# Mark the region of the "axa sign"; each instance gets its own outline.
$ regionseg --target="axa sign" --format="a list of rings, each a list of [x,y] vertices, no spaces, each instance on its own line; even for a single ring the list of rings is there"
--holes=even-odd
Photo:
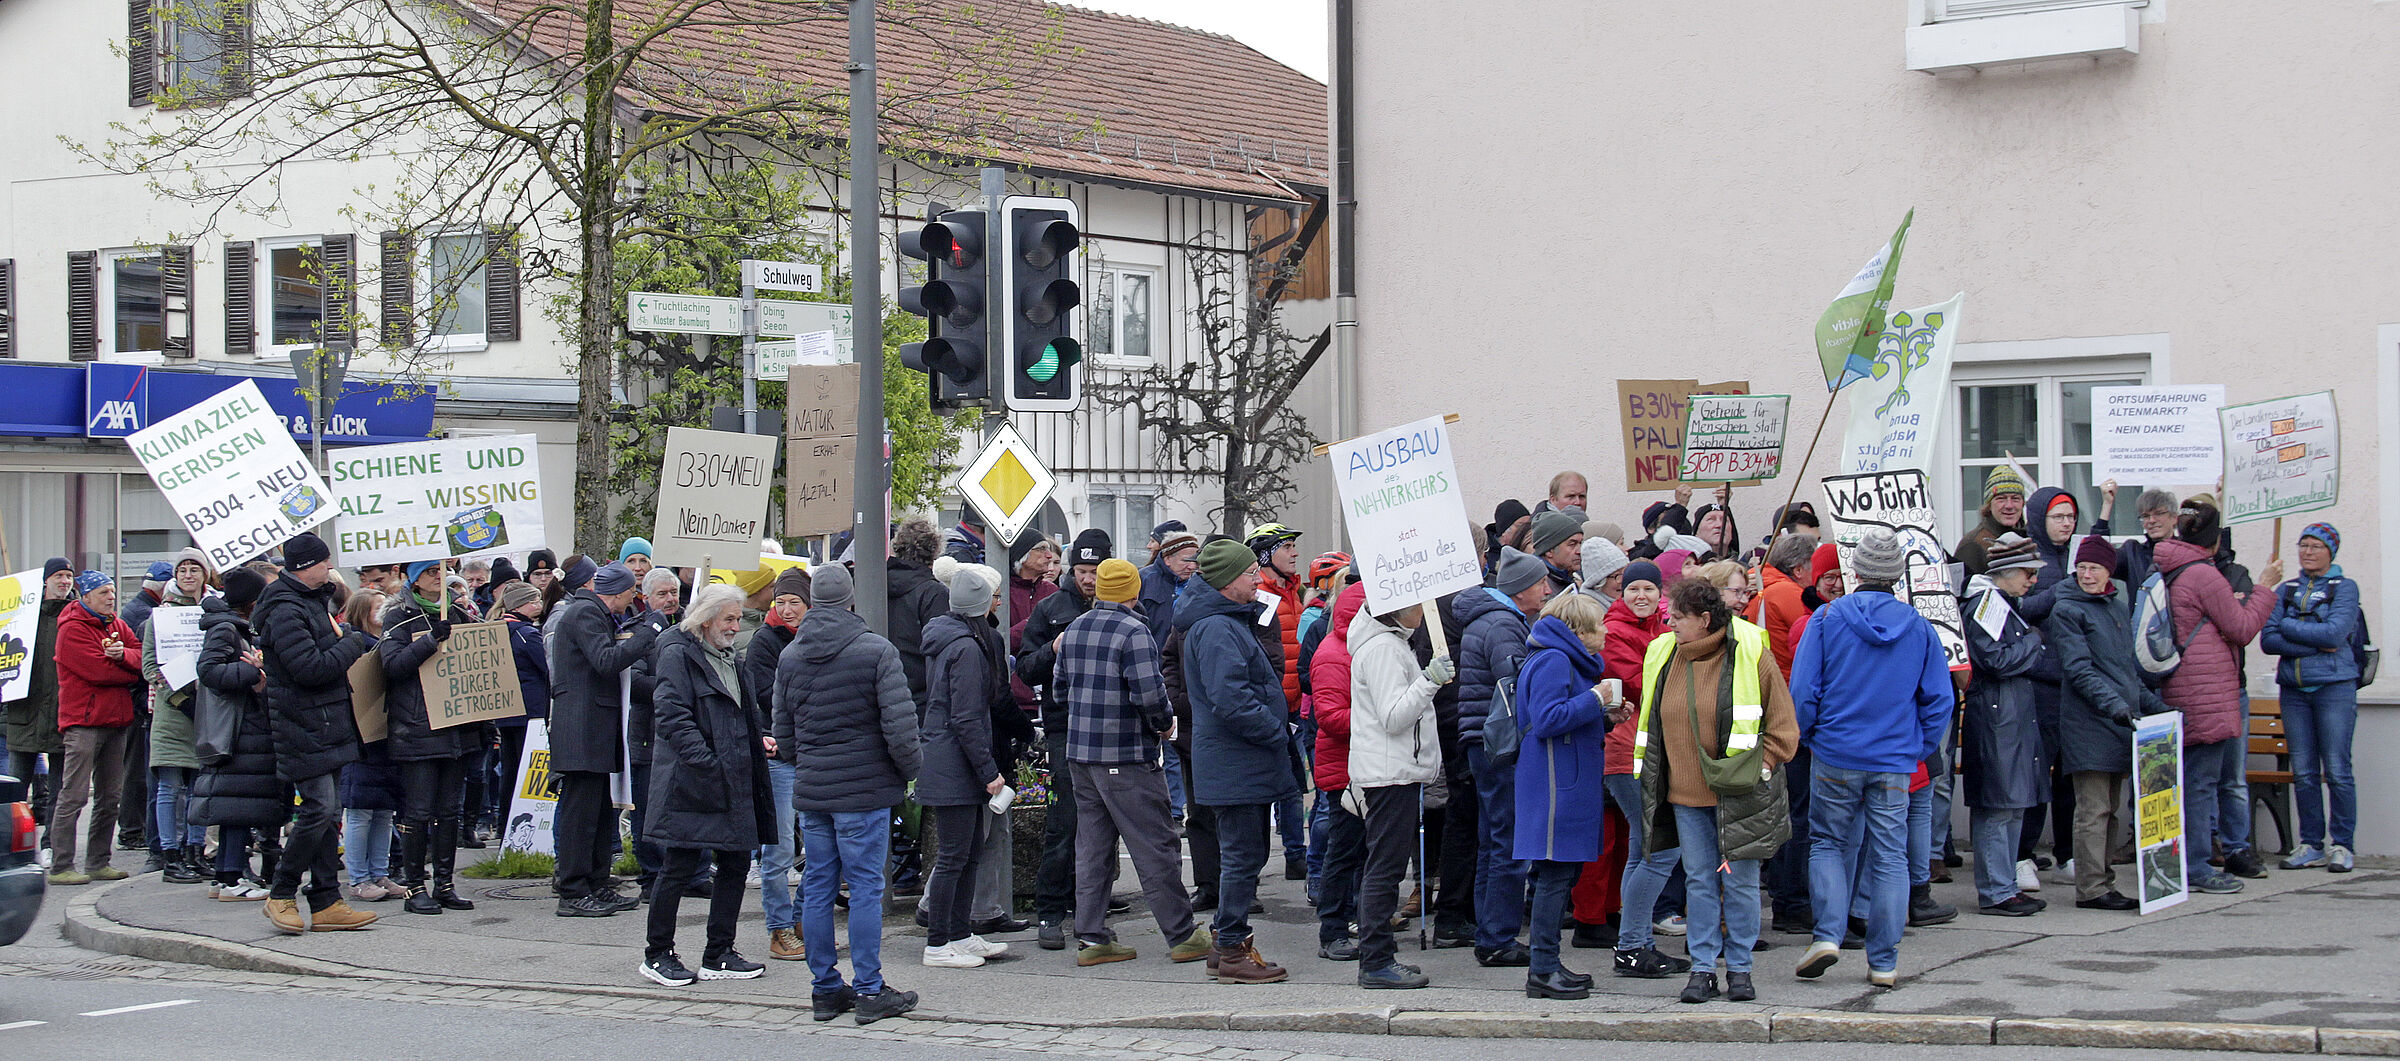
[[[149,414],[147,366],[96,362],[87,366],[85,415],[85,435],[92,438],[125,437],[148,426]]]

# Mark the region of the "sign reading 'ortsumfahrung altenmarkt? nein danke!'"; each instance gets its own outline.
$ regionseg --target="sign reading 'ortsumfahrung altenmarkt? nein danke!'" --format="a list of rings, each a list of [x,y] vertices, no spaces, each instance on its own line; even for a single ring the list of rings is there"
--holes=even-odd
[[[168,503],[218,571],[260,556],[295,534],[322,524],[336,513],[329,489],[310,465],[279,416],[269,406],[253,380],[246,380],[128,437],[128,443]]]
[[[549,546],[543,524],[536,435],[511,435],[453,438],[342,450],[329,459],[330,482],[340,510],[330,542],[342,567],[524,552]]]

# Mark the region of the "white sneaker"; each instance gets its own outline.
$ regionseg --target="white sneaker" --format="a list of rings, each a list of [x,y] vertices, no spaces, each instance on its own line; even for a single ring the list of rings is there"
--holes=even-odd
[[[2054,871],[2054,878],[2063,883],[2073,883],[2076,879],[2076,862],[2073,858],[2057,865]]]
[[[1685,918],[1681,915],[1672,915],[1655,921],[1653,927],[1655,933],[1672,936],[1686,936],[1687,926]]]
[[[953,941],[952,947],[985,959],[1000,957],[1006,955],[1009,950],[1008,944],[988,941],[979,936],[971,935],[961,940]]]
[[[754,863],[746,875],[744,884],[746,889],[757,889],[762,887],[762,878],[758,866]]]
[[[46,872],[52,868],[53,854],[51,848],[44,847],[39,850],[38,861],[40,866]]]
[[[2015,875],[2017,888],[2021,892],[2035,892],[2041,890],[2042,885],[2035,863],[2029,859],[2019,861],[2016,865]]]
[[[2355,864],[2354,854],[2349,847],[2338,844],[2329,844],[2327,848],[2327,867],[2329,872],[2340,873],[2352,872]]]
[[[923,948],[922,964],[926,967],[939,968],[972,968],[984,965],[984,958],[959,947],[958,941],[938,947],[930,946]]]

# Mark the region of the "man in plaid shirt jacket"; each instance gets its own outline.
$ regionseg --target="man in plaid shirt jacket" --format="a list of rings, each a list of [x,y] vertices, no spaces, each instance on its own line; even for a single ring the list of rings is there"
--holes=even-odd
[[[1077,858],[1075,924],[1079,965],[1088,966],[1132,959],[1135,949],[1117,942],[1105,922],[1120,835],[1133,860],[1147,900],[1165,939],[1176,941],[1169,958],[1182,963],[1208,957],[1213,945],[1210,935],[1196,926],[1170,821],[1167,788],[1161,765],[1161,742],[1171,734],[1175,720],[1166,694],[1156,642],[1134,604],[1142,587],[1139,570],[1126,560],[1112,558],[1099,565],[1093,606],[1065,628],[1053,674],[1057,697],[1068,716],[1067,756],[1075,800]]]

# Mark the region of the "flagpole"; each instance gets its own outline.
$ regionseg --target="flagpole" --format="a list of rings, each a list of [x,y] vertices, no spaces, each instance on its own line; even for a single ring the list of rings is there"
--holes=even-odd
[[[1778,515],[1788,514],[1790,507],[1794,502],[1802,481],[1826,426],[1830,419],[1831,408],[1839,391],[1829,392],[1826,409],[1818,424],[1806,453],[1793,478],[1792,486],[1786,501]],[[1769,548],[1780,537],[1788,520],[1779,518],[1777,527],[1770,533]]]

